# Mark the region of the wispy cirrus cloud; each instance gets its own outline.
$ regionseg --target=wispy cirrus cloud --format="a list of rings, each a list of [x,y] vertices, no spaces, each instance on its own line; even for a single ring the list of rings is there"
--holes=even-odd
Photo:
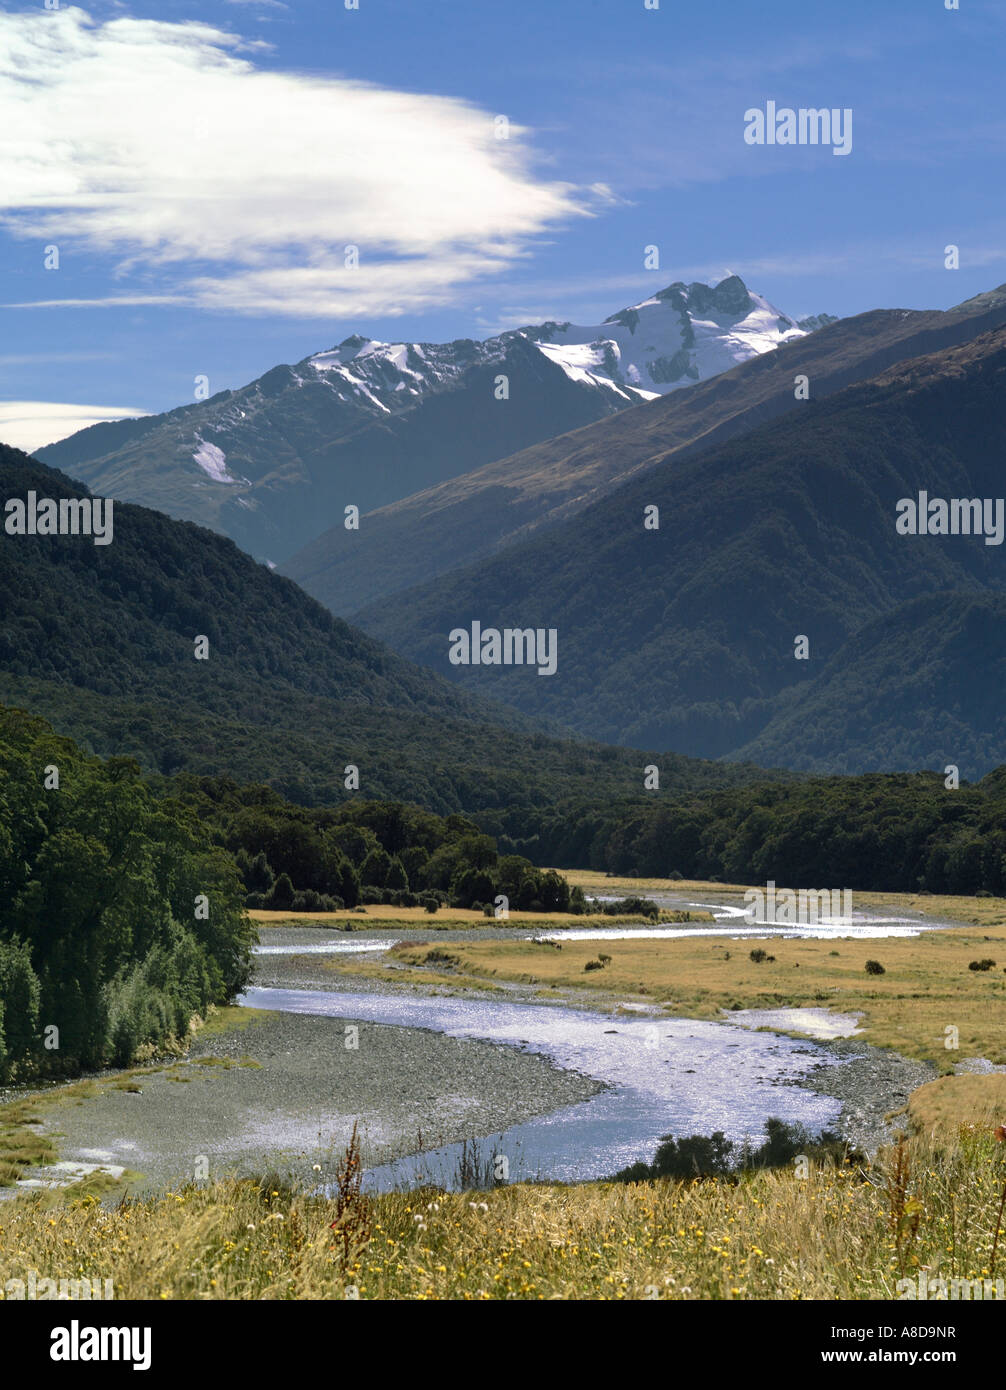
[[[0,442],[29,452],[97,423],[127,418],[138,418],[147,412],[131,407],[85,405],[44,401],[0,401]]]
[[[437,303],[521,260],[539,235],[606,202],[603,189],[582,191],[535,175],[526,135],[518,126],[497,140],[492,115],[459,99],[391,90],[360,82],[262,68],[252,59],[257,47],[206,23],[119,18],[102,24],[75,7],[0,15],[0,226],[19,238],[34,238],[111,257],[121,294],[105,284],[76,304],[182,304],[231,312],[333,317],[406,313]],[[349,246],[359,247],[359,265],[353,266]],[[31,304],[68,303],[46,297]]]

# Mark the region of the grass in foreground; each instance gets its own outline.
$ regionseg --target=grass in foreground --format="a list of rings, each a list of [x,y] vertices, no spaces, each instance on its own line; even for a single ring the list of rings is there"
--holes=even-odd
[[[340,1215],[337,1202],[294,1193],[278,1183],[231,1180],[186,1188],[152,1201],[131,1201],[107,1211],[92,1197],[55,1212],[23,1196],[0,1207],[0,1286],[35,1269],[41,1277],[112,1278],[119,1299],[644,1299],[852,1299],[897,1297],[899,1279],[917,1280],[920,1270],[949,1279],[988,1279],[1005,1272],[1003,1241],[994,1268],[992,1253],[1006,1166],[1002,1145],[987,1126],[961,1128],[937,1147],[921,1137],[884,1156],[871,1170],[813,1166],[806,1178],[790,1170],[756,1173],[741,1180],[509,1186],[482,1193],[444,1194],[429,1190],[350,1202]]]

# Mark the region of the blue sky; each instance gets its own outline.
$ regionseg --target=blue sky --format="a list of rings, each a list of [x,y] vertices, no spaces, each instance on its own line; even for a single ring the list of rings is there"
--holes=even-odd
[[[0,10],[0,307],[0,437],[38,445],[93,417],[166,409],[192,400],[194,377],[208,375],[212,391],[241,385],[280,361],[294,362],[357,331],[386,341],[475,337],[549,317],[592,323],[676,279],[718,279],[733,270],[787,313],[854,313],[877,306],[946,307],[1006,280],[1004,63],[1006,14],[997,0],[919,0],[807,5],[805,0],[662,0],[655,11],[636,0],[363,0],[351,11],[339,0],[217,0],[86,4],[49,13],[37,1]],[[853,152],[838,158],[827,147],[752,147],[743,140],[745,110],[776,104],[853,110]],[[946,244],[960,245],[960,270],[944,269]],[[660,270],[643,269],[645,246],[659,246]],[[44,247],[59,247],[59,270],[44,269]],[[359,267],[346,267],[345,246],[359,245]],[[498,140],[498,115],[510,121],[509,139]]]

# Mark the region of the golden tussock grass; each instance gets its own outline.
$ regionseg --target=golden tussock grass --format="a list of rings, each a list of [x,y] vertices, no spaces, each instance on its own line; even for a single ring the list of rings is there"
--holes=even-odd
[[[846,1299],[898,1297],[898,1280],[916,1278],[920,1270],[968,1280],[1002,1277],[1003,1251],[994,1270],[992,1252],[1006,1163],[991,1130],[962,1127],[938,1146],[920,1138],[882,1156],[869,1171],[854,1166],[761,1172],[738,1180],[505,1186],[491,1191],[447,1194],[431,1190],[344,1202],[294,1193],[276,1182],[225,1180],[103,1210],[93,1197],[56,1211],[23,1196],[0,1207],[0,1285],[33,1269],[45,1277],[112,1278],[117,1299],[260,1299],[287,1298],[436,1299]]]

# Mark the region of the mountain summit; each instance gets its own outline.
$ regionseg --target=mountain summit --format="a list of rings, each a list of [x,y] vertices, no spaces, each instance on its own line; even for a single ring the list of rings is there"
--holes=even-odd
[[[507,331],[484,341],[385,343],[357,334],[292,366],[278,365],[249,385],[160,415],[94,426],[36,452],[39,458],[88,484],[98,494],[151,507],[224,533],[257,557],[280,563],[342,518],[349,504],[367,512],[515,452],[729,369],[805,332],[733,276],[714,287],[677,283],[593,326],[551,322]]]
[[[806,334],[795,320],[781,313],[761,296],[750,292],[740,277],[733,274],[714,287],[701,283],[676,282],[646,299],[607,318],[599,327],[589,328],[550,323],[524,330],[546,355],[570,373],[587,371],[633,389],[648,399],[714,376],[746,360]]]

